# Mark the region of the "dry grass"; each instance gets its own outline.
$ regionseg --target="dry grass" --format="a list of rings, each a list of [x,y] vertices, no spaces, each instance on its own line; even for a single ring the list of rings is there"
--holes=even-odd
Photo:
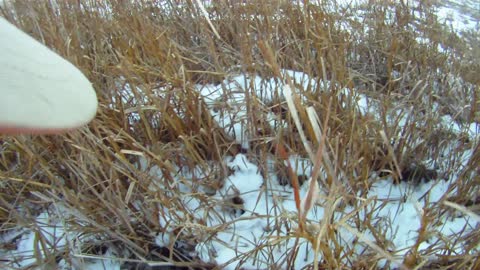
[[[230,172],[222,163],[224,157],[244,150],[212,118],[205,102],[194,88],[196,84],[218,84],[233,74],[258,74],[265,78],[273,76],[285,81],[290,81],[279,69],[290,69],[304,72],[319,80],[330,80],[329,87],[300,87],[298,94],[306,100],[302,106],[297,95],[293,101],[300,126],[292,117],[292,108],[279,99],[265,105],[257,101],[255,89],[247,89],[246,109],[250,130],[261,130],[252,136],[251,150],[247,153],[263,171],[272,157],[283,158],[276,150],[281,145],[287,153],[319,160],[315,154],[321,143],[318,130],[324,134],[321,159],[327,175],[319,181],[321,189],[327,191],[325,214],[349,203],[361,211],[367,203],[357,199],[367,194],[372,182],[372,172],[392,177],[395,181],[419,181],[423,178],[454,178],[455,182],[442,200],[465,206],[478,205],[480,153],[478,142],[437,127],[441,116],[448,115],[462,123],[478,122],[479,60],[478,36],[472,33],[467,40],[438,23],[429,5],[407,6],[378,0],[367,6],[338,9],[332,4],[300,4],[294,1],[216,1],[207,7],[210,23],[195,1],[110,1],[11,1],[11,6],[1,10],[3,16],[79,67],[92,82],[98,94],[100,105],[97,117],[85,128],[62,136],[0,136],[0,214],[1,230],[5,232],[18,226],[36,229],[32,221],[45,208],[72,213],[65,226],[105,241],[105,245],[121,247],[131,260],[164,261],[178,266],[213,269],[217,266],[186,256],[173,246],[159,251],[154,244],[154,235],[166,229],[160,221],[166,208],[185,213],[176,217],[176,237],[193,249],[198,242],[215,236],[215,230],[193,216],[182,202],[177,181],[198,191],[190,194],[207,206],[220,203],[200,191],[197,181],[190,181],[181,174],[199,167],[206,173],[199,183],[215,191]],[[381,228],[375,228],[372,220],[359,220],[355,212],[338,222],[326,219],[313,229],[304,228],[296,235],[311,241],[322,256],[318,269],[368,269],[382,258],[389,258],[388,243]],[[480,267],[479,262],[470,253],[456,254],[447,249],[418,252],[418,248],[429,233],[429,226],[453,211],[449,206],[437,205],[425,211],[417,243],[403,263],[409,269],[462,269]],[[377,239],[362,256],[356,257],[336,240],[335,231],[342,226],[361,237],[361,232],[368,228]],[[360,115],[354,106],[355,96],[340,92],[344,87],[357,89],[377,102],[381,116]],[[278,131],[271,130],[260,116],[262,112],[279,110],[280,106],[290,109],[286,116],[288,128]],[[72,251],[43,248],[50,251],[38,256],[37,265],[54,265],[58,256],[68,258]],[[284,268],[291,262],[279,262],[263,253],[272,243],[268,242],[244,256],[260,256],[274,267]],[[300,216],[277,216],[272,212],[274,223],[303,224]],[[480,235],[472,233],[464,238],[468,250],[475,251]],[[312,122],[306,107],[311,106],[321,123]],[[50,246],[45,236],[39,233],[38,248]],[[471,158],[462,165],[461,159],[465,149],[472,149]],[[390,119],[392,114],[407,118],[403,126]],[[427,159],[434,164],[446,159],[433,171],[424,166]],[[97,254],[86,242],[81,254]],[[121,97],[127,87],[136,98]],[[148,171],[154,169],[163,177],[155,179]],[[279,166],[282,174],[288,177],[287,168]],[[211,207],[210,215],[222,215]],[[295,259],[295,249],[286,257]],[[212,162],[219,165],[215,171],[211,169]],[[217,104],[221,111],[227,104]],[[443,254],[431,259],[430,254]],[[432,111],[434,103],[440,106]]]

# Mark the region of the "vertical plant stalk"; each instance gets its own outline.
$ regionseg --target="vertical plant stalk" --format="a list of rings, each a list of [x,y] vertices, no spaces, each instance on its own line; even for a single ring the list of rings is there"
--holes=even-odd
[[[219,34],[215,28],[213,24],[209,18],[209,14],[208,13],[203,5],[200,0],[196,0],[196,2],[205,18],[207,21],[210,27],[214,33],[216,37],[220,40],[221,40],[221,38]]]
[[[283,144],[279,143],[276,148],[277,148],[277,155],[286,162],[287,169],[291,182],[294,193],[294,197],[295,203],[297,209],[299,224],[299,228],[300,232],[304,232],[304,225],[301,213],[301,203],[299,189],[299,183],[297,175],[294,172],[290,163],[288,154],[283,145]]]
[[[302,205],[304,209],[298,209],[302,211],[301,219],[301,223],[306,223],[306,217],[308,213],[313,206],[319,195],[319,189],[318,180],[319,174],[323,161],[323,156],[324,152],[325,142],[326,135],[324,134],[320,139],[320,143],[314,160],[311,160],[314,164],[313,172],[310,181],[310,185],[308,190],[307,195],[304,200]],[[329,116],[330,114],[330,110],[327,110],[326,121],[325,119],[323,130],[325,130],[328,125]]]

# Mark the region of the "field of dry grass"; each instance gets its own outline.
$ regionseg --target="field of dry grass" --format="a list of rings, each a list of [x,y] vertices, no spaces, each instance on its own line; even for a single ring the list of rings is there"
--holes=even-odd
[[[478,254],[480,239],[479,228],[466,226],[452,237],[440,237],[435,228],[450,219],[460,218],[476,220],[480,212],[480,153],[476,125],[480,120],[480,50],[478,33],[458,34],[439,22],[429,1],[401,4],[394,1],[372,1],[367,5],[341,7],[329,2],[311,3],[301,1],[216,1],[202,6],[196,1],[12,1],[0,11],[1,15],[70,61],[84,72],[96,89],[100,104],[97,116],[87,127],[63,135],[47,136],[0,136],[0,235],[18,234],[9,241],[2,241],[2,254],[15,249],[22,232],[29,230],[35,233],[33,261],[22,269],[57,269],[60,260],[76,270],[73,258],[104,257],[106,249],[113,249],[122,269],[138,269],[147,262],[163,262],[163,266],[144,269],[224,269],[226,265],[199,255],[199,245],[215,239],[224,226],[210,226],[210,219],[231,220],[224,217],[247,210],[247,203],[259,203],[260,199],[247,202],[241,195],[217,196],[235,171],[224,161],[241,153],[256,167],[263,180],[259,193],[274,194],[270,187],[280,184],[288,187],[297,208],[296,212],[282,213],[281,198],[272,199],[274,210],[261,217],[267,219],[266,237],[255,243],[256,248],[238,254],[237,269],[253,269],[241,263],[252,257],[273,269],[294,269],[298,251],[297,242],[302,240],[319,261],[308,263],[303,269],[480,269]],[[420,224],[414,243],[398,259],[383,223],[375,216],[387,202],[369,196],[369,191],[377,182],[387,180],[393,185],[410,185],[412,190],[425,182],[448,182],[448,187],[435,203],[424,201],[419,210]],[[69,230],[79,233],[64,246],[58,246],[42,230],[37,217],[46,211]],[[242,94],[241,105],[233,106],[229,100],[235,94],[225,87],[226,82],[239,75],[265,79],[275,94],[264,100],[252,80],[237,90]],[[219,123],[219,115],[242,112],[243,138],[231,131],[234,121]],[[310,175],[301,175],[287,161],[293,155],[310,161],[313,167]],[[308,200],[325,210],[322,218],[317,220],[305,216],[309,208],[301,205],[300,200]],[[206,86],[224,90],[212,103],[202,90]],[[185,198],[195,198],[204,216],[200,219],[185,202]],[[16,258],[2,258],[2,269],[19,269]],[[357,238],[347,245],[338,239],[341,230],[347,230]],[[301,83],[286,69],[301,72],[311,78],[310,83]],[[267,254],[290,240],[280,259]],[[169,233],[168,245],[158,246],[157,235]],[[360,99],[369,100],[364,112],[357,107]],[[292,90],[292,95],[282,95],[283,88]],[[271,116],[280,124],[271,126]],[[372,236],[365,242],[363,234]]]

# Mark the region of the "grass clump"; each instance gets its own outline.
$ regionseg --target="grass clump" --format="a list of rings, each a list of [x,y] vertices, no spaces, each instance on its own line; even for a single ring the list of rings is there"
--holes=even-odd
[[[256,247],[246,250],[238,246],[238,269],[266,265],[276,269],[293,269],[302,248],[317,258],[304,269],[365,269],[397,266],[410,269],[478,267],[478,233],[467,226],[454,239],[434,238],[440,224],[449,218],[475,215],[479,193],[478,167],[480,160],[477,136],[469,130],[478,120],[478,47],[478,37],[473,33],[463,35],[450,31],[435,15],[432,4],[371,2],[367,5],[338,6],[332,3],[303,3],[292,1],[215,1],[208,4],[195,1],[9,1],[1,10],[1,15],[79,67],[95,86],[100,104],[97,116],[87,127],[64,135],[0,137],[0,165],[1,171],[0,220],[3,235],[23,226],[38,234],[31,266],[77,265],[83,260],[109,257],[106,250],[110,250],[125,268],[146,264],[195,269],[221,269],[227,265],[201,256],[199,249],[207,248],[225,229],[241,220],[253,220],[248,204],[269,196],[274,198],[270,212],[257,217],[267,219],[264,237],[251,244]],[[412,190],[427,181],[450,180],[448,189],[433,205],[427,196],[420,198],[426,207],[419,209],[420,222],[415,241],[399,261],[391,238],[391,221],[377,216],[392,199],[369,198],[370,189],[387,177],[393,185],[408,181]],[[244,154],[264,177],[258,197],[252,199],[229,185],[228,179],[246,170],[230,159],[240,153]],[[35,220],[45,209],[58,218],[64,230],[77,233],[61,245],[52,240]],[[296,215],[284,210],[277,182],[296,191]],[[310,161],[311,173],[298,174],[298,163],[284,162],[293,156]],[[316,220],[307,215],[317,203],[323,207],[323,218]],[[213,101],[202,90],[216,86],[221,94]],[[339,236],[341,231],[348,231],[354,240],[348,241]],[[239,84],[237,89],[227,88],[227,81]],[[246,77],[261,78],[262,87]],[[19,265],[12,259],[5,266],[14,268]],[[283,94],[286,87],[291,88],[291,95]],[[234,127],[242,123],[241,135]],[[459,253],[457,243],[466,244]],[[294,71],[306,75],[301,80]]]

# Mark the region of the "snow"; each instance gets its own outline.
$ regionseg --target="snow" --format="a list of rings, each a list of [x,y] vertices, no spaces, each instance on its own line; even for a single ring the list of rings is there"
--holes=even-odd
[[[255,173],[256,166],[248,162],[243,155],[239,154],[235,159],[235,163],[242,168],[230,178],[231,184],[223,189],[228,190],[234,185],[246,202],[245,207],[246,213],[239,218],[231,225],[218,234],[214,241],[197,246],[197,251],[203,260],[208,261],[213,259],[227,269],[235,269],[239,262],[239,254],[250,252],[269,239],[267,230],[268,224],[266,218],[255,218],[272,212],[275,204],[272,198],[263,196],[257,187],[262,183],[261,176]],[[395,186],[391,180],[381,180],[376,182],[370,191],[368,198],[376,198],[365,209],[361,214],[366,215],[371,211],[375,211],[375,220],[388,220],[392,223],[387,230],[387,237],[392,243],[393,252],[400,260],[416,242],[417,232],[420,228],[423,209],[439,202],[449,188],[450,182],[442,181],[432,181],[420,184],[416,189],[409,184],[405,183]],[[444,236],[455,235],[462,232],[465,226],[470,230],[475,229],[475,222],[471,222],[467,217],[460,217],[450,220],[444,220],[444,225],[432,228],[438,232],[438,238]],[[304,248],[300,248],[299,258],[306,258],[306,260],[298,259],[295,263],[295,268],[300,269],[313,261],[313,254],[304,252]],[[284,198],[281,207],[285,214],[293,214],[296,210],[291,193],[288,198]],[[317,207],[307,216],[310,221],[320,221],[323,216],[324,209]],[[269,266],[257,261],[247,260],[247,264],[241,264],[248,269],[260,269]],[[355,238],[343,229],[340,238],[347,243]],[[294,241],[290,240],[282,246],[287,250],[294,247]],[[285,255],[283,250],[274,251],[273,255],[281,258]],[[378,204],[382,201],[391,201],[377,211]],[[368,232],[363,232],[371,242],[375,240]],[[348,213],[355,209],[348,207],[343,212]],[[306,189],[302,189],[302,197],[305,196]],[[429,241],[433,242],[437,239],[433,236]],[[456,248],[460,250],[461,246],[458,242]],[[337,215],[336,220],[340,219],[342,215]],[[215,257],[211,258],[212,250]]]
[[[31,228],[18,231],[12,231],[8,234],[3,236],[1,240],[7,242],[14,240],[18,235],[22,235],[17,241],[17,250],[4,252],[0,252],[0,256],[4,258],[14,258],[13,266],[37,269],[36,266],[39,262],[38,259],[42,260],[55,255],[50,253],[56,250],[70,249],[73,251],[78,249],[73,243],[77,240],[82,242],[86,242],[93,239],[83,237],[77,232],[65,228],[63,213],[52,213],[46,211],[39,214],[36,218],[35,224]],[[87,260],[79,253],[73,255],[68,263],[63,259],[53,268],[63,270],[72,269],[98,270],[101,269],[120,269],[120,262],[108,258],[113,258],[117,255],[108,249],[103,256],[92,257]],[[13,235],[14,238],[8,237]]]
[[[281,186],[276,182],[277,177],[273,171],[268,172],[266,179],[260,174],[258,166],[244,154],[239,154],[234,157],[227,157],[224,162],[234,173],[226,178],[225,185],[215,193],[214,198],[220,202],[236,196],[241,197],[244,203],[243,207],[244,213],[236,211],[226,214],[225,220],[210,219],[208,225],[219,231],[215,236],[196,246],[196,252],[203,261],[214,261],[226,269],[235,269],[241,264],[246,269],[266,269],[269,265],[260,258],[272,256],[280,260],[287,258],[286,251],[291,250],[295,247],[295,237],[291,235],[283,228],[279,229],[283,237],[279,237],[272,231],[273,213],[282,217],[296,215],[297,210],[294,201],[292,188]],[[360,211],[361,219],[374,213],[373,220],[385,226],[384,231],[390,243],[388,247],[396,259],[392,264],[399,267],[404,256],[417,241],[418,232],[422,225],[422,216],[444,200],[448,190],[455,178],[451,177],[448,181],[438,180],[421,183],[417,186],[407,183],[392,186],[392,179],[376,179],[366,198],[371,201]],[[244,109],[247,86],[254,85],[252,90],[266,102],[275,95],[266,93],[263,81],[277,84],[274,80],[239,75],[224,81],[222,87],[214,86],[198,86],[199,91],[209,100],[208,104],[213,107],[219,99],[231,106],[238,106],[233,112]],[[419,250],[428,249],[434,242],[437,248],[443,248],[441,239],[448,239],[449,236],[466,233],[476,228],[476,222],[467,216],[459,216],[455,218],[444,218],[440,223],[428,225],[433,235],[419,245]],[[301,239],[294,268],[299,269],[313,262],[314,255],[309,244]],[[238,141],[248,145],[249,138],[246,129],[246,114],[242,115],[244,121],[238,121],[238,112],[228,124],[222,121],[224,129],[236,124],[241,133],[230,133]],[[289,159],[294,171],[299,175],[311,176],[312,165],[310,161],[297,155],[291,155]],[[464,132],[468,130],[468,135],[473,137],[478,134],[475,124],[463,125],[446,116],[442,120],[443,128],[451,129],[456,132]],[[343,89],[342,94],[354,96],[360,113],[378,113],[367,96]],[[357,237],[337,223],[340,233],[337,240],[350,246]],[[310,223],[320,222],[324,216],[325,209],[318,204],[306,217]],[[283,72],[291,75],[296,82],[309,82],[308,76],[300,72],[284,70]],[[352,206],[347,206],[341,211],[335,212],[334,224],[356,209]],[[366,241],[375,242],[372,232],[365,228],[361,232]],[[462,246],[458,243],[448,243],[452,248],[462,253]],[[301,187],[301,198],[306,196],[308,183]],[[358,255],[367,246],[357,244],[355,248]],[[199,203],[190,204],[192,211],[199,212]],[[281,91],[282,85],[277,85],[271,89]],[[261,255],[248,256],[257,250]],[[279,242],[283,244],[270,249],[274,244]],[[401,119],[405,124],[407,116],[403,115]],[[219,92],[226,90],[227,98]],[[235,93],[228,96],[229,91]],[[237,136],[243,136],[239,141]]]
[[[442,4],[438,7],[437,14],[440,22],[445,22],[449,26],[456,31],[461,32],[474,30],[478,30],[480,26],[480,6],[478,1],[472,0],[467,0],[463,1],[441,1]]]
[[[228,211],[217,205],[216,210],[226,215],[221,219],[213,217],[207,220],[207,225],[219,232],[197,245],[195,252],[203,260],[207,262],[214,261],[225,269],[235,269],[241,263],[245,269],[260,269],[268,267],[267,258],[273,256],[279,260],[286,259],[288,252],[295,247],[296,237],[289,234],[285,227],[273,229],[275,221],[274,216],[281,217],[295,216],[297,211],[291,187],[279,185],[274,172],[268,172],[266,180],[260,173],[259,168],[250,158],[243,154],[238,154],[233,157],[226,157],[224,163],[234,172],[225,179],[223,187],[212,198],[220,201],[227,201],[237,196],[243,200],[242,210]],[[389,242],[389,249],[396,259],[392,265],[400,265],[403,257],[416,242],[424,211],[429,211],[442,201],[454,178],[447,181],[438,180],[420,184],[416,187],[408,183],[393,185],[391,179],[376,179],[365,200],[370,200],[359,213],[362,219],[374,212],[373,220],[378,222],[377,226],[382,226]],[[274,95],[267,93],[263,79],[239,75],[225,81],[223,89],[227,89],[235,93],[225,99],[220,93],[221,89],[215,86],[198,86],[199,91],[210,100],[210,107],[221,98],[233,107],[234,115],[217,116],[216,120],[226,129],[232,125],[237,125],[238,134],[232,131],[231,135],[248,148],[249,135],[246,130],[247,120],[241,110],[245,108],[245,93],[244,88],[252,82],[258,93],[262,93],[265,102]],[[40,257],[45,253],[38,248],[38,233],[42,233],[49,243],[49,248],[62,248],[75,236],[66,234],[62,224],[51,219],[49,213],[43,212],[37,218],[38,230],[24,234],[18,243],[18,249],[12,256],[18,258],[20,267],[35,263],[36,250],[40,250]],[[465,233],[475,229],[477,223],[466,216],[460,216],[455,218],[445,219],[439,224],[430,224],[430,229],[435,232],[419,249],[428,248],[432,242],[441,248],[442,239],[446,239],[450,236]],[[365,243],[353,245],[356,236],[337,223],[344,217],[355,210],[354,206],[347,206],[342,210],[335,211],[333,223],[339,228],[338,241],[351,248],[355,247],[356,254],[360,254],[367,245],[365,241],[376,242],[373,233],[367,228],[360,228]],[[164,208],[159,224],[165,228],[164,233],[159,233],[154,242],[159,246],[169,246],[173,238],[171,234],[179,217],[184,217],[184,212]],[[81,256],[75,258],[75,265],[81,265],[82,269],[119,269],[121,262],[107,258],[119,255],[108,249],[102,256],[85,259]],[[295,269],[299,269],[313,262],[314,254],[309,243],[301,239],[298,248],[298,255],[294,263]],[[310,161],[297,155],[289,156],[293,169],[300,175],[311,176],[312,165]],[[184,196],[184,206],[198,219],[205,217],[208,212],[195,197]],[[443,123],[456,132],[466,131],[472,136],[478,134],[476,125],[463,127],[448,116],[443,116]],[[324,216],[326,200],[320,205],[316,205],[307,215],[308,223],[315,224],[320,222]],[[350,91],[353,95],[357,95],[356,101],[360,113],[374,113],[367,97]],[[300,72],[284,71],[293,75],[294,81],[305,82],[306,75]],[[182,178],[202,177],[201,169],[188,173],[183,173]],[[187,194],[191,193],[191,188],[178,182],[176,188]],[[158,168],[152,167],[148,173],[161,179],[162,175]],[[461,242],[451,242],[452,248],[462,252]],[[302,199],[306,196],[308,184],[304,184],[300,191]],[[142,160],[140,168],[146,171],[148,161]],[[66,262],[62,260],[59,264],[60,269],[68,269]],[[162,184],[150,187],[155,190]],[[279,85],[270,89],[282,89]],[[260,252],[255,256],[251,255],[256,251]],[[290,224],[294,229],[297,224]],[[269,83],[277,83],[271,79]]]

